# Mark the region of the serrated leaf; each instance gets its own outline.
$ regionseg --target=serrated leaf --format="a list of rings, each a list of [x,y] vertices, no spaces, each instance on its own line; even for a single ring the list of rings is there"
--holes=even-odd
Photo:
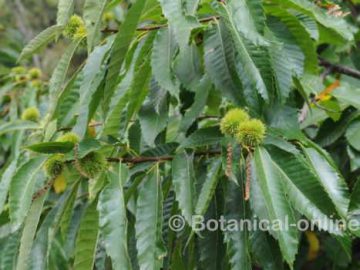
[[[166,0],[159,0],[164,14],[167,19],[168,19],[170,28],[171,28],[180,47],[181,48],[185,47],[189,42],[190,35],[192,30],[193,29],[199,26],[199,25],[195,17],[189,15],[185,15],[184,9],[183,8],[183,4],[181,0],[174,0],[170,1]]]
[[[138,260],[140,269],[160,269],[162,266],[163,257],[165,257],[166,253],[163,246],[162,237],[162,204],[163,202],[161,186],[161,180],[158,165],[143,179],[142,185],[139,188],[136,206],[137,207],[136,214],[136,221],[135,226],[137,243],[136,246],[138,253]]]
[[[104,240],[106,252],[111,259],[112,263],[113,269],[131,269],[131,267],[127,247],[127,223],[126,210],[122,185],[124,181],[120,178],[122,174],[107,173],[108,183],[100,194],[98,205],[100,231]],[[125,166],[120,165],[121,170],[127,170]]]
[[[327,159],[326,157],[322,156],[319,152],[312,148],[305,148],[304,151],[308,160],[312,167],[313,171],[317,176],[319,181],[322,186],[326,191],[334,204],[339,214],[342,218],[346,218],[349,204],[349,191],[345,181],[338,171],[333,166]]]
[[[236,82],[233,77],[236,73],[234,59],[235,57],[233,45],[231,38],[228,32],[222,24],[217,22],[205,32],[204,40],[205,60],[205,67],[210,79],[212,80],[216,87],[218,89],[230,100],[237,105],[244,104],[244,100],[242,90]]]
[[[91,51],[95,44],[96,39],[101,26],[102,18],[103,13],[108,2],[108,0],[86,0],[84,4],[84,10],[83,15],[87,31],[87,39],[88,51]]]
[[[219,179],[218,173],[221,166],[221,161],[220,159],[216,159],[211,163],[209,165],[209,170],[208,172],[204,183],[199,194],[198,199],[195,206],[195,214],[197,215],[201,215],[203,216],[206,212],[208,207],[215,192],[216,187],[220,178]]]
[[[31,206],[27,217],[25,221],[24,227],[21,238],[20,242],[21,244],[19,250],[19,255],[17,261],[16,270],[27,270],[29,265],[30,255],[37,227],[39,222],[46,196],[45,194],[34,201]]]
[[[276,220],[284,224],[288,220],[289,224],[296,224],[296,221],[292,207],[284,191],[282,182],[284,177],[281,171],[275,164],[266,150],[262,148],[258,148],[255,152],[254,160],[255,168],[255,175],[252,180],[253,183],[252,187],[257,186],[257,192],[251,192],[251,202],[255,210],[255,214],[261,219],[269,220],[270,222],[274,222]],[[278,240],[281,251],[286,262],[292,267],[298,250],[298,246],[299,242],[298,235],[296,228],[289,226],[288,228],[279,230],[271,230],[270,233]],[[257,206],[256,204],[261,204]]]
[[[18,61],[20,61],[31,56],[42,48],[48,44],[53,40],[63,31],[64,27],[60,25],[54,25],[44,30],[40,33],[27,44],[22,51],[19,57]]]
[[[189,155],[184,151],[182,151],[173,158],[172,165],[172,179],[177,201],[182,214],[188,224],[192,224],[192,217],[194,209],[195,202],[193,201],[194,197],[194,175],[193,160],[193,156]]]
[[[360,121],[355,121],[351,123],[346,132],[346,138],[350,145],[356,149],[356,150],[360,151],[360,144],[359,140],[360,136]]]
[[[4,207],[8,193],[10,186],[11,181],[16,171],[18,160],[18,158],[15,158],[8,166],[1,176],[0,187],[0,213],[2,213],[4,209]]]
[[[31,203],[32,195],[34,191],[35,183],[38,179],[37,180],[38,173],[45,159],[44,157],[38,157],[30,160],[21,166],[16,172],[11,181],[9,193],[9,203],[10,217],[14,232],[20,227],[24,220],[26,216]]]
[[[122,23],[116,36],[111,50],[109,66],[108,73],[106,77],[105,95],[105,99],[109,100],[113,94],[116,86],[118,82],[118,77],[127,52],[137,27],[140,18],[147,1],[148,0],[137,0],[132,6],[127,14],[125,19],[123,23]]]
[[[193,133],[181,143],[180,148],[193,148],[202,146],[213,145],[219,143],[220,143],[223,138],[224,137],[220,131],[219,127],[215,126],[217,127],[210,127],[199,129],[197,130]]]
[[[52,97],[57,97],[57,96],[60,92],[62,88],[62,86],[65,81],[70,62],[77,48],[80,44],[82,40],[80,39],[75,41],[74,41],[69,45],[60,59],[54,71],[53,72],[49,82],[49,91]]]
[[[87,270],[92,269],[94,264],[95,258],[95,251],[97,243],[98,235],[98,221],[99,217],[98,213],[96,209],[97,201],[93,201],[86,209],[81,221],[76,241],[74,269],[81,270]]]
[[[5,123],[1,125],[0,126],[0,135],[11,132],[16,131],[31,129],[39,129],[42,127],[37,123],[29,121],[17,120],[16,120],[14,121]]]
[[[161,87],[169,92],[173,96],[178,97],[180,89],[180,84],[173,71],[172,64],[175,55],[176,49],[176,45],[174,44],[172,31],[166,28],[158,31],[155,39],[152,54],[151,64],[153,72],[154,77]]]
[[[50,154],[57,153],[67,153],[74,149],[74,144],[70,142],[44,142],[46,143],[41,143],[28,146],[25,148],[38,153]]]

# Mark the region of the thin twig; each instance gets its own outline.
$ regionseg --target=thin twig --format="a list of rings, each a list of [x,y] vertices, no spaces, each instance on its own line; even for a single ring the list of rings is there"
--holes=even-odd
[[[355,78],[360,79],[360,71],[344,66],[336,64],[333,64],[326,60],[321,58],[319,58],[319,65],[325,67],[329,69],[333,72],[335,72],[349,76]]]
[[[135,30],[142,32],[158,30],[164,28],[168,27],[168,24],[160,24],[158,25],[154,25],[139,27]],[[212,17],[207,17],[199,20],[200,23],[206,23],[212,21],[217,20],[221,17],[217,16],[210,16]],[[107,28],[102,30],[103,33],[116,33],[119,31],[116,29],[111,29]]]
[[[108,162],[119,163],[123,163],[136,164],[150,162],[159,162],[172,161],[174,158],[174,156],[161,156],[151,157],[139,156],[141,157],[116,158],[117,157],[107,158]],[[195,156],[199,157],[200,156],[216,156],[221,154],[221,151],[204,151],[202,152],[197,152],[196,151]]]

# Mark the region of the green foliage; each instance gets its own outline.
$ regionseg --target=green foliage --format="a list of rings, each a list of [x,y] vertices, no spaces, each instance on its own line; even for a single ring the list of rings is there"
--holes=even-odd
[[[44,1],[14,1],[13,11],[3,4],[0,32],[0,269],[214,269],[218,270],[239,269],[358,269],[360,264],[358,250],[360,226],[349,228],[338,221],[360,222],[359,181],[360,160],[359,127],[360,92],[358,84],[359,64],[357,1],[257,0],[135,0],[117,1],[74,0]],[[291,224],[289,228],[268,227],[260,231],[247,226],[221,228],[221,221],[230,226],[234,220],[250,222],[267,221],[272,225],[281,222]],[[316,223],[310,235],[293,225],[304,219]],[[209,227],[217,220],[220,228],[199,230],[195,219],[201,217]],[[173,217],[183,216],[183,228],[177,232],[172,226]],[[38,20],[48,27],[41,32]],[[26,46],[20,33],[29,41]],[[14,12],[14,21],[7,15]]]

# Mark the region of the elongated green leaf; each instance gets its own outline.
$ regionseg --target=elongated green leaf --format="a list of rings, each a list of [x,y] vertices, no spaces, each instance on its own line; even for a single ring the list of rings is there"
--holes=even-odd
[[[250,238],[249,240],[251,244],[252,252],[254,256],[254,259],[260,263],[264,270],[280,270],[284,269],[282,257],[278,246],[274,239],[269,235],[265,232],[258,230],[255,231],[251,232]]]
[[[166,90],[173,96],[178,97],[180,89],[180,84],[174,73],[172,69],[172,64],[175,54],[176,50],[176,46],[174,43],[172,32],[171,30],[166,28],[158,31],[156,38],[154,42],[154,48],[152,54],[152,58],[151,63],[154,76],[159,85]]]
[[[219,129],[219,127],[210,127],[206,128],[200,129],[191,134],[189,137],[184,140],[180,146],[182,148],[188,148],[197,147],[216,144],[221,142],[222,138],[223,140],[223,136],[221,133]]]
[[[30,251],[31,253],[32,246],[36,231],[40,218],[42,211],[43,205],[46,197],[46,193],[44,195],[34,201],[31,206],[27,217],[25,223],[20,243],[21,243],[19,251],[19,257],[18,255],[16,270],[28,270]]]
[[[181,0],[175,0],[171,1],[163,0],[159,0],[164,14],[167,19],[168,19],[170,28],[174,31],[175,37],[180,47],[181,48],[185,47],[189,42],[190,35],[192,30],[193,29],[199,26],[199,25],[195,17],[191,16],[186,16],[183,8],[183,4]]]
[[[130,44],[135,32],[140,18],[147,1],[148,0],[137,0],[133,6],[130,9],[116,36],[114,43],[111,50],[109,68],[108,73],[106,78],[105,95],[105,99],[109,100],[113,93],[118,82],[118,77],[124,60]]]
[[[288,219],[288,224],[296,224],[294,212],[284,191],[282,182],[284,178],[283,174],[276,164],[275,164],[266,150],[262,148],[258,148],[255,153],[254,162],[255,160],[255,175],[252,187],[257,186],[258,192],[251,192],[251,201],[256,213],[260,219],[266,219],[273,223],[276,220],[284,224]],[[297,251],[299,242],[298,235],[295,227],[289,226],[289,228],[269,231],[278,240],[282,254],[286,262],[291,266],[293,265]]]
[[[241,89],[232,76],[236,73],[234,59],[235,57],[233,45],[230,35],[223,25],[218,23],[218,22],[205,32],[205,42],[204,46],[205,52],[205,64],[206,70],[210,78],[218,89],[228,98],[237,105],[245,104]]]
[[[355,121],[351,123],[346,132],[346,137],[350,145],[356,149],[356,150],[360,151],[360,144],[359,140],[360,134],[360,121]]]
[[[227,245],[227,255],[229,258],[229,262],[231,266],[231,269],[241,269],[250,270],[252,269],[249,251],[248,232],[245,227],[241,229],[239,225],[238,229],[233,229],[225,232],[224,240]],[[240,182],[238,186],[234,181],[230,181],[227,183],[227,187],[225,195],[225,220],[242,220],[246,217],[245,212],[245,203],[243,195],[244,193],[241,187],[242,185]]]
[[[99,216],[96,209],[97,201],[95,201],[88,206],[82,218],[78,233],[76,240],[75,256],[74,269],[79,270],[88,270],[93,268],[95,257],[95,251],[97,243],[98,235],[98,220]]]
[[[108,0],[86,0],[84,4],[84,11],[83,15],[87,31],[87,40],[88,50],[91,51],[94,46],[97,39],[98,32],[99,32],[102,20],[102,16],[105,9],[106,5],[108,2]]]
[[[252,85],[258,92],[262,96],[265,101],[269,100],[269,95],[268,90],[259,69],[255,64],[248,50],[247,49],[242,37],[239,33],[236,28],[236,23],[233,18],[231,12],[224,4],[219,4],[219,11],[228,29],[231,34],[236,49],[238,54],[239,59],[241,62],[243,70],[246,74],[249,81]]]
[[[68,20],[73,12],[74,6],[74,1],[72,0],[59,0],[58,3],[57,21],[57,25],[66,25],[68,21]]]
[[[188,155],[185,151],[180,152],[182,153],[177,154],[172,162],[172,179],[176,196],[176,200],[178,201],[181,212],[188,224],[192,224],[192,217],[194,209],[195,202],[193,202],[194,196],[194,175],[193,160],[193,156]]]
[[[79,117],[77,118],[77,122],[73,130],[82,137],[85,135],[90,120],[90,111],[94,111],[94,108],[91,108],[92,100],[96,92],[102,81],[104,74],[103,62],[106,55],[110,49],[113,43],[113,39],[108,39],[104,45],[98,47],[92,52],[87,60],[86,64],[83,69],[83,80],[79,90],[80,96],[79,113]],[[99,105],[99,100],[97,100],[96,105]]]
[[[31,56],[49,43],[57,37],[62,31],[64,27],[60,25],[55,25],[46,29],[39,34],[26,45],[22,51],[20,56],[19,57],[18,61],[20,61]]]
[[[283,176],[285,192],[289,195],[290,200],[295,208],[302,214],[306,216],[309,220],[317,224],[317,226],[321,229],[337,235],[342,234],[341,228],[337,227],[333,219],[334,212],[336,214],[336,209],[330,198],[313,172],[309,165],[306,164],[306,160],[300,155],[295,155],[281,151],[271,151],[271,157],[275,160],[277,165],[281,168]]]
[[[15,131],[31,129],[39,129],[41,128],[39,124],[34,122],[28,121],[16,120],[16,121],[5,123],[1,125],[0,126],[0,135],[11,132]]]
[[[294,9],[299,11],[316,19],[318,23],[322,25],[325,28],[331,30],[331,33],[336,36],[335,40],[338,38],[347,41],[353,40],[353,32],[351,28],[344,19],[326,15],[324,11],[319,8],[318,6],[311,2],[304,0],[271,0],[271,3],[276,3],[278,9]]]
[[[195,208],[195,214],[199,215],[203,215],[205,214],[208,207],[215,192],[216,187],[219,180],[219,178],[218,173],[221,166],[221,160],[217,159],[215,159],[209,166],[209,170],[207,174],[206,179],[201,189]]]
[[[138,260],[140,269],[160,269],[162,266],[162,261],[166,253],[163,246],[162,239],[162,204],[163,202],[161,186],[161,180],[159,172],[158,164],[149,175],[143,179],[143,183],[140,187],[138,192],[135,229],[137,242],[136,245],[138,253]]]
[[[334,204],[337,210],[341,217],[346,218],[349,204],[349,193],[348,188],[343,178],[337,170],[327,161],[326,157],[322,156],[319,152],[312,148],[305,148],[304,151],[311,165],[313,170],[317,176],[320,183],[326,191]]]
[[[50,79],[49,84],[49,91],[51,95],[57,97],[57,96],[61,90],[62,86],[65,81],[70,62],[77,48],[82,40],[76,40],[71,43],[62,56],[57,65]]]
[[[24,220],[27,215],[28,210],[30,206],[35,183],[38,179],[39,175],[38,172],[42,165],[45,159],[44,157],[37,157],[39,158],[34,158],[27,162],[18,169],[13,177],[11,181],[9,193],[9,203],[10,217],[14,232],[20,227]]]
[[[100,231],[104,239],[106,251],[112,262],[113,269],[131,269],[131,267],[127,247],[127,223],[126,210],[122,185],[124,181],[120,178],[122,174],[117,175],[110,172],[107,176],[109,182],[100,194],[98,205]],[[127,168],[121,165],[121,170],[127,170]]]
[[[26,148],[32,151],[39,153],[51,154],[54,153],[65,153],[69,152],[74,149],[74,144],[70,142],[46,142],[44,143],[36,144],[28,146]]]
[[[268,13],[276,17],[285,24],[290,31],[296,42],[302,50],[305,56],[305,62],[302,60],[305,71],[311,74],[316,74],[318,69],[317,64],[318,64],[316,46],[311,36],[306,30],[305,26],[293,15],[285,10],[274,6],[266,9]],[[295,67],[297,67],[296,74],[302,74],[299,71],[299,67],[301,68],[300,64],[299,66],[300,60]],[[292,62],[295,63],[296,58],[292,56]],[[278,34],[282,30],[278,27]],[[286,42],[287,46],[291,45]],[[272,30],[276,32],[275,28]],[[290,54],[288,52],[288,59]],[[290,53],[289,47],[288,51]],[[292,50],[296,50],[295,48]]]
[[[9,165],[4,172],[1,178],[0,185],[0,214],[3,211],[6,200],[10,186],[11,181],[16,171],[18,160],[16,157]]]

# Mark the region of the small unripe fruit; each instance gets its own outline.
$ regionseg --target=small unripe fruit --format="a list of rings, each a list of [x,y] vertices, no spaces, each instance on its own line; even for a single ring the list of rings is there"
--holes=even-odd
[[[30,121],[37,122],[40,118],[40,114],[39,110],[35,107],[31,107],[26,109],[25,110],[22,114],[21,119],[25,121]]]
[[[69,21],[65,28],[63,33],[66,38],[73,39],[78,38],[85,33],[85,37],[86,35],[86,30],[85,25],[83,20],[80,16],[74,15],[69,19]]]
[[[103,16],[103,21],[107,23],[113,20],[115,17],[113,12],[105,12]]]
[[[62,193],[66,190],[67,184],[66,180],[63,174],[61,174],[55,178],[53,185],[54,190],[56,194]]]
[[[238,129],[240,124],[244,122],[249,120],[249,116],[247,112],[241,109],[231,109],[222,119],[220,125],[221,132],[225,135],[234,136],[236,133]]]
[[[266,130],[266,128],[262,121],[255,119],[247,121],[246,121],[240,124],[238,130],[236,134],[236,138],[239,143],[243,146],[246,147],[255,147],[259,145],[263,142],[265,136]]]
[[[57,142],[70,142],[74,144],[77,144],[80,140],[79,136],[76,134],[72,132],[68,132],[61,136],[57,139]]]
[[[57,154],[52,156],[45,162],[44,167],[44,169],[48,177],[52,178],[56,177],[62,174],[64,167],[64,156],[61,154]]]
[[[11,69],[11,72],[12,74],[21,75],[26,73],[26,68],[21,66],[17,66],[19,67],[15,67]]]
[[[81,174],[85,176],[90,178],[94,178],[107,168],[107,161],[103,154],[102,154],[98,152],[92,152],[83,157],[82,159],[78,160],[78,169]]]
[[[31,80],[39,79],[42,75],[42,71],[40,69],[36,68],[31,68],[28,73],[29,76]]]

